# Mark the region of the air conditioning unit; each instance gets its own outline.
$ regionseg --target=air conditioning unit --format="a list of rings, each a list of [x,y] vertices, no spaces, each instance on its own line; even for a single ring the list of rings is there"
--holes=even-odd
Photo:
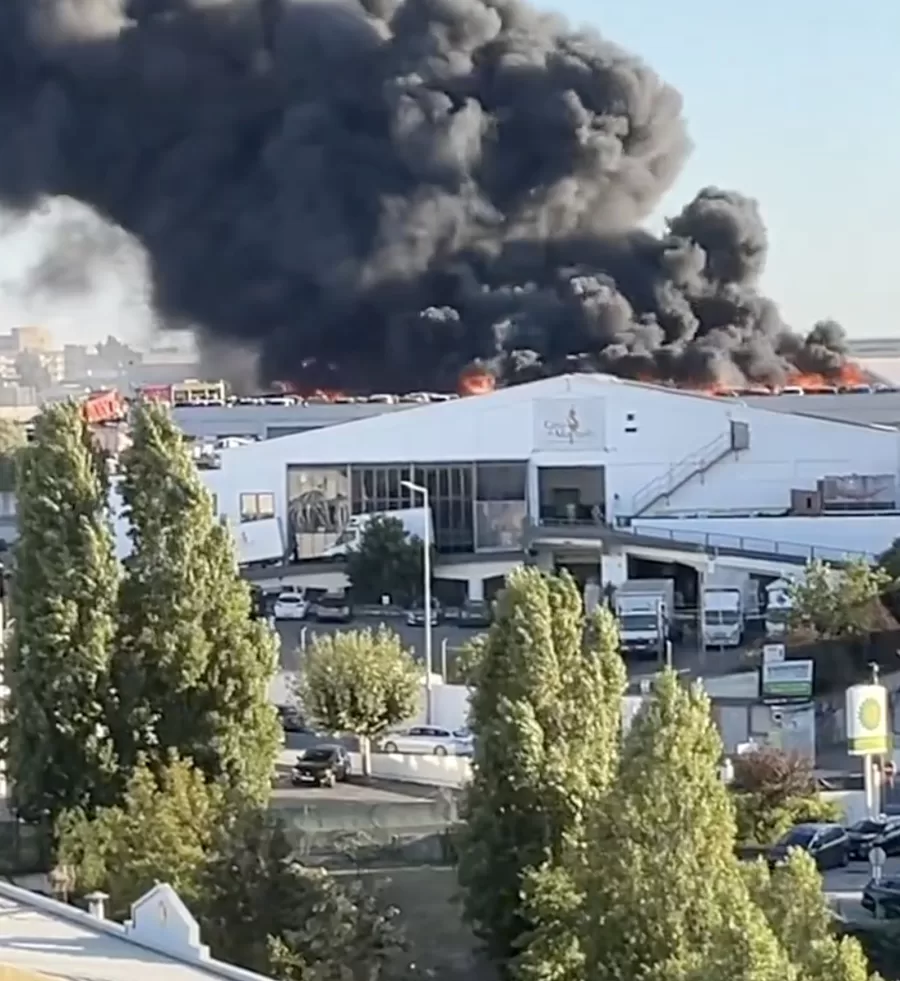
[[[791,502],[790,513],[794,515],[821,515],[823,512],[823,507],[822,496],[818,490],[796,489],[791,489]]]

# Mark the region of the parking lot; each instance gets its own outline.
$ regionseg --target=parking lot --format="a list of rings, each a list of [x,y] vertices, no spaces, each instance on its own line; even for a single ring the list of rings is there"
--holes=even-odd
[[[316,635],[351,629],[377,628],[382,621],[392,630],[396,631],[420,660],[424,658],[425,631],[423,626],[408,627],[404,617],[395,615],[386,617],[358,616],[349,624],[319,624],[314,621],[280,621],[275,625],[281,639],[280,666],[283,671],[297,670],[304,645],[310,643]],[[708,651],[702,659],[694,643],[677,644],[673,652],[673,665],[683,672],[717,674],[740,669],[744,655],[742,650]],[[436,673],[443,673],[442,659],[445,641],[450,680],[454,680],[454,662],[464,646],[479,634],[484,632],[484,628],[467,628],[448,620],[432,628],[433,666]],[[629,673],[634,677],[652,674],[656,669],[652,662],[637,662],[629,665]]]
[[[296,670],[299,666],[299,660],[304,645],[310,643],[316,635],[352,629],[377,628],[381,621],[400,635],[404,643],[413,649],[416,659],[424,659],[425,629],[421,626],[412,627],[407,625],[403,617],[392,616],[387,618],[369,617],[356,617],[351,624],[319,624],[315,622],[279,621],[276,625],[281,641],[281,656],[280,661],[282,670]],[[461,648],[483,630],[474,628],[465,628],[453,623],[442,623],[432,629],[434,671],[441,672],[442,646],[446,640],[448,657],[452,659]]]
[[[846,868],[830,870],[823,873],[824,890],[836,911],[845,918],[864,922],[873,920],[872,915],[861,907],[860,903],[862,891],[871,876],[869,863],[861,861],[853,861]],[[888,858],[883,873],[883,878],[900,877],[900,858]]]

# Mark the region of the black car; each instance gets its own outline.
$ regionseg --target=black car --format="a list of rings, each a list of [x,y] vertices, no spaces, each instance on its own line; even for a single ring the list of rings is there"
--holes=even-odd
[[[813,857],[819,869],[823,870],[846,866],[849,861],[849,840],[846,830],[839,825],[831,823],[805,823],[796,826],[788,832],[770,849],[768,859],[770,869],[784,863],[788,858],[790,849],[795,848],[805,851]]]
[[[280,722],[284,731],[288,733],[308,733],[312,731],[307,725],[305,719],[296,707],[284,704],[275,706],[278,714]]]
[[[333,787],[336,782],[346,781],[350,775],[352,770],[349,754],[344,747],[337,745],[319,745],[306,750],[298,757],[291,774],[291,782],[295,787],[311,782],[317,786]]]
[[[859,821],[848,829],[849,851],[851,859],[866,860],[871,849],[875,847],[883,848],[887,856],[900,855],[900,815],[883,815],[876,818]]]
[[[867,883],[862,892],[861,906],[877,918],[891,919],[900,917],[900,878],[883,878],[879,881],[872,879]]]
[[[474,627],[489,627],[492,621],[492,617],[490,604],[485,601],[468,601],[460,608],[458,621],[461,626]]]

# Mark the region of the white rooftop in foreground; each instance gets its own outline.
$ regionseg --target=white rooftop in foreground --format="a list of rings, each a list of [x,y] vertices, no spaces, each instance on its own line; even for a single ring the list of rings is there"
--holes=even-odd
[[[209,981],[217,978],[232,981],[266,981],[262,976],[211,959],[207,950],[200,944],[196,922],[169,885],[158,885],[132,907],[132,920],[125,924],[96,919],[86,912],[16,887],[0,883],[0,967],[9,966],[40,975],[77,981]]]

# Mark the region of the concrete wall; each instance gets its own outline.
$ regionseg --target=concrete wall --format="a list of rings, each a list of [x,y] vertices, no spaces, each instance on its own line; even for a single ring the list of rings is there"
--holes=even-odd
[[[469,781],[471,774],[471,765],[469,759],[452,756],[440,757],[434,756],[374,753],[372,757],[372,775],[381,779],[436,787],[459,788]],[[361,761],[357,754],[351,754],[358,773]]]

